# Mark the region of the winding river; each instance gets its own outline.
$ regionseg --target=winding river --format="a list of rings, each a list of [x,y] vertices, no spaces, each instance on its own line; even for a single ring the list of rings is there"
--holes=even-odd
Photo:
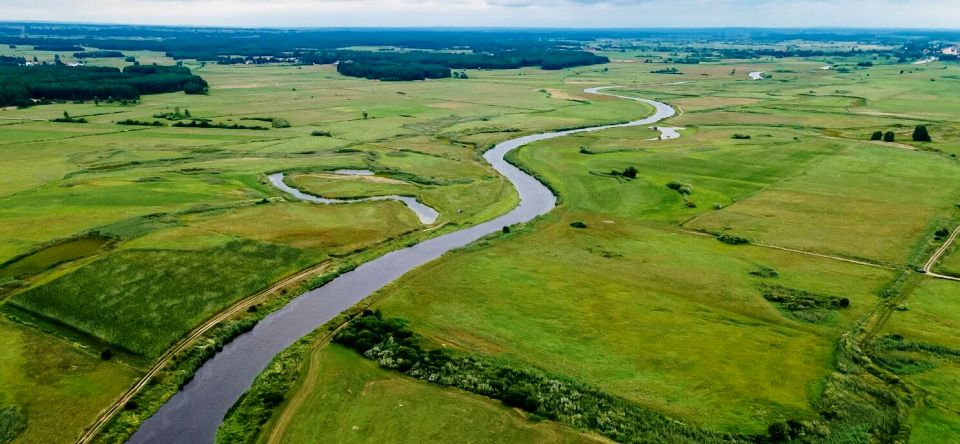
[[[440,214],[434,209],[418,201],[414,198],[408,196],[390,195],[353,199],[330,199],[312,195],[291,187],[284,182],[284,173],[276,173],[267,176],[272,185],[278,189],[287,193],[300,200],[316,203],[325,204],[344,204],[358,202],[392,200],[402,202],[416,214],[422,224],[427,225],[433,224]],[[348,173],[339,173],[345,175],[366,176],[369,174],[359,172],[363,170],[338,170],[341,171],[348,171]]]
[[[585,93],[610,96],[647,103],[656,109],[648,118],[626,123],[530,135],[502,142],[484,154],[484,158],[518,190],[520,204],[508,213],[489,221],[430,239],[406,248],[388,253],[340,276],[323,286],[300,295],[281,309],[268,315],[249,332],[236,338],[200,368],[193,379],[177,393],[154,415],[145,421],[128,443],[211,443],[226,412],[249,387],[256,376],[266,367],[273,357],[299,339],[414,268],[432,261],[451,250],[465,246],[506,226],[528,221],[550,211],[556,205],[556,197],[543,184],[506,161],[503,157],[511,151],[530,143],[580,133],[615,128],[649,125],[674,115],[674,108],[656,101],[601,92],[614,86],[585,89]]]

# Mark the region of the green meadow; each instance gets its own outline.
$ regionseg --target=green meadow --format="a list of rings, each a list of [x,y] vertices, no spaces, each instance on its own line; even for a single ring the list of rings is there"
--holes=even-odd
[[[650,141],[657,133],[647,128],[615,129],[538,142],[509,155],[510,160],[532,170],[559,194],[561,205],[545,217],[456,252],[415,271],[369,300],[387,316],[404,317],[423,343],[460,352],[491,356],[575,379],[692,426],[723,432],[765,435],[771,424],[791,420],[828,428],[815,442],[861,442],[866,436],[859,419],[836,421],[822,413],[841,396],[862,397],[867,383],[838,394],[836,382],[847,369],[844,339],[868,326],[896,333],[917,323],[905,338],[955,348],[955,339],[918,334],[934,315],[945,334],[951,309],[941,301],[960,295],[960,286],[912,274],[941,243],[933,237],[936,229],[955,226],[960,193],[957,183],[956,130],[955,65],[881,65],[844,72],[818,69],[828,61],[795,59],[720,62],[680,67],[683,75],[651,75],[652,67],[623,62],[634,55],[611,53],[614,62],[604,69],[574,69],[552,84],[545,74],[522,73],[542,79],[544,95],[633,108],[608,122],[629,120],[649,111],[636,103],[582,94],[585,84],[617,84],[623,94],[666,101],[683,112],[662,125],[683,127],[680,140]],[[902,378],[927,393],[911,420],[911,442],[942,442],[957,433],[950,391],[955,383],[955,359],[946,352],[932,369]],[[286,439],[309,430],[343,430],[362,422],[350,413],[333,423],[319,411],[343,408],[339,387],[312,373],[340,360],[324,353],[292,392],[311,401],[281,408]],[[807,309],[774,300],[777,293],[848,300],[843,308]],[[347,196],[357,189],[414,195],[430,201],[420,188],[358,181],[336,187]],[[928,124],[935,141],[921,144],[908,138],[915,124]],[[892,144],[867,140],[874,130],[895,131],[897,139]],[[905,299],[904,306],[874,325],[875,313],[888,309],[893,299]],[[774,74],[772,80],[750,81],[745,74],[758,69]],[[729,245],[716,239],[725,235],[745,238],[749,245]],[[514,83],[509,72],[477,73]],[[385,422],[407,417],[400,410],[380,416]],[[854,66],[857,59],[834,59],[828,63]],[[303,183],[325,184],[335,179],[303,178]],[[637,169],[636,179],[621,175],[628,166]],[[948,270],[958,255],[949,255],[942,262]],[[685,186],[689,194],[668,186],[672,181]],[[879,362],[878,348],[870,346],[867,353]],[[435,386],[430,389],[437,397],[449,389]],[[508,136],[477,138],[485,143]]]
[[[531,422],[521,413],[486,398],[453,389],[439,389],[427,384],[380,368],[373,362],[363,359],[350,350],[330,344],[315,352],[317,361],[316,376],[310,383],[316,385],[289,419],[289,424],[283,431],[272,436],[268,442],[310,443],[319,442],[361,443],[388,442],[402,443],[431,442],[467,442],[486,443],[509,442],[575,443],[601,442],[599,438],[581,434],[550,422]]]
[[[424,265],[370,299],[388,316],[405,317],[424,343],[458,352],[489,356],[573,379],[686,425],[722,433],[766,434],[771,424],[792,420],[823,424],[830,383],[844,362],[843,342],[886,308],[893,311],[861,345],[871,358],[923,394],[910,420],[912,442],[942,442],[958,433],[954,388],[960,374],[955,354],[958,284],[914,273],[939,243],[933,232],[958,224],[960,71],[955,63],[855,65],[863,59],[836,57],[730,60],[688,65],[663,63],[666,54],[611,52],[608,65],[564,69],[468,70],[469,78],[384,83],[343,77],[331,66],[185,64],[210,83],[210,95],[145,95],[139,104],[73,103],[0,110],[0,321],[6,357],[0,361],[0,417],[23,430],[17,442],[66,442],[74,439],[172,344],[219,312],[289,276],[314,267],[352,265],[403,245],[490,219],[515,207],[518,193],[482,160],[482,151],[505,139],[549,130],[625,122],[651,113],[645,104],[582,92],[590,86],[621,85],[617,93],[665,101],[680,111],[661,125],[681,127],[679,140],[656,141],[657,131],[644,127],[614,129],[539,142],[512,153],[508,159],[534,172],[559,194],[560,205],[548,215]],[[504,406],[500,402],[387,371],[342,346],[319,344],[290,394],[303,402],[280,405],[281,434],[268,428],[259,439],[285,442],[464,441],[586,442],[602,439]],[[326,205],[298,202],[269,186],[267,174],[287,172],[287,183],[317,196],[351,198],[396,194],[414,197],[441,212],[436,224],[425,227],[403,204],[387,201]],[[122,120],[173,122],[154,115],[183,111],[218,124],[270,125],[261,119],[284,119],[290,126],[262,131],[117,125]],[[848,304],[797,308],[794,295]],[[933,142],[914,142],[908,137],[916,124],[928,125]],[[960,274],[960,253],[943,257],[939,270]],[[20,46],[0,53],[52,59],[53,55]],[[160,53],[130,52],[144,63],[174,63]],[[877,130],[895,132],[894,143],[867,140]],[[333,175],[336,169],[370,169],[374,176]],[[839,429],[822,442],[840,442],[856,434]],[[90,123],[53,123],[65,111]],[[769,72],[771,79],[752,81],[749,71]],[[720,242],[717,237],[749,240],[744,246]],[[677,66],[681,74],[656,74],[651,71]],[[819,69],[826,64],[849,67],[849,72]],[[104,348],[115,352],[111,360],[98,357]],[[121,59],[101,59],[95,64],[116,65]]]

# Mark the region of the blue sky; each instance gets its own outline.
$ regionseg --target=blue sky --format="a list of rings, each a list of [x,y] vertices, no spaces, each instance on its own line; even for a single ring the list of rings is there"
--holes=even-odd
[[[732,26],[763,27],[913,27],[960,28],[960,0],[660,0],[340,0],[0,0],[0,19],[9,20],[62,21],[111,23],[217,25],[234,26],[299,26],[322,27],[385,26],[581,27],[721,27]]]

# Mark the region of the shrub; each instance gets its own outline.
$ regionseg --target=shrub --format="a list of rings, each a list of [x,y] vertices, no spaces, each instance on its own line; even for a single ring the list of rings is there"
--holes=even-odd
[[[637,177],[638,171],[635,167],[631,166],[623,170],[622,175],[632,179]]]
[[[679,190],[683,185],[683,183],[679,181],[675,180],[674,180],[665,185],[669,188],[673,190]]]
[[[940,240],[947,237],[950,233],[949,229],[945,228],[940,228],[934,233],[937,240]]]
[[[502,227],[502,233],[505,234],[509,234],[510,232],[511,231],[509,226],[506,226]]]
[[[734,234],[724,233],[717,236],[717,239],[722,242],[732,245],[737,245],[748,244],[751,242],[747,238]]]
[[[571,227],[581,229],[587,228],[587,224],[581,221],[575,221],[570,224]]]
[[[888,142],[894,142],[895,140],[895,134],[891,131],[889,131],[883,134],[883,141]]]
[[[26,415],[22,409],[15,405],[0,406],[0,443],[6,443],[12,441],[26,429],[27,421]]]
[[[101,360],[110,360],[112,357],[112,351],[110,348],[106,348],[101,351],[99,355]]]
[[[873,132],[870,137],[870,140],[874,141],[878,141],[883,139],[883,132],[878,130]]]
[[[793,317],[807,322],[816,323],[821,322],[827,318],[828,311],[848,308],[850,304],[850,299],[815,293],[803,290],[762,283],[758,286],[765,299],[776,304],[782,309],[790,313]]]
[[[681,194],[686,195],[688,195],[692,194],[692,185],[688,184],[685,184],[680,187],[676,190]]]
[[[144,126],[153,126],[160,127],[167,126],[161,122],[156,120],[152,122],[146,121],[141,121],[130,119],[126,119],[117,122],[118,125]]]
[[[311,132],[312,137],[313,136],[324,137],[332,137],[332,134],[328,131],[319,130],[315,130]]]
[[[749,274],[755,276],[763,278],[774,278],[779,277],[779,272],[774,269],[770,267],[760,265],[757,269],[750,271]]]
[[[740,134],[733,134],[732,139],[743,140],[747,140],[751,139],[751,136],[750,135]]]
[[[928,142],[932,141],[932,140],[927,130],[926,126],[922,125],[917,125],[914,130],[912,137],[913,141],[923,142]]]

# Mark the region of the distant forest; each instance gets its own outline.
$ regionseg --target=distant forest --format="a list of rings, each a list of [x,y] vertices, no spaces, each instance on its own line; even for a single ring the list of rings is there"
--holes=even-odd
[[[960,40],[960,32],[945,30],[781,29],[720,28],[688,29],[583,29],[471,30],[427,29],[293,29],[204,28],[38,23],[0,23],[0,44],[33,45],[38,49],[75,52],[75,57],[120,57],[123,51],[148,50],[162,52],[176,60],[192,59],[223,64],[301,63],[307,64],[340,62],[337,69],[342,75],[393,81],[451,77],[455,69],[500,69],[538,66],[546,70],[606,63],[609,59],[595,54],[590,50],[624,50],[623,41],[633,39],[632,49],[686,53],[670,60],[674,63],[698,63],[722,58],[791,57],[795,56],[842,55],[835,51],[791,48],[725,49],[707,50],[690,45],[703,39],[732,43],[765,44],[795,40],[820,41],[872,42],[900,48],[896,50],[846,50],[851,55],[870,53],[908,61],[930,52],[930,42]],[[83,47],[96,47],[99,51],[84,51]]]
[[[191,73],[189,69],[180,67],[152,66],[129,66],[121,70],[116,68],[83,66],[72,67],[56,64],[57,65],[25,66],[0,65],[0,106],[29,106],[34,104],[36,99],[42,103],[53,101],[113,100],[138,100],[141,95],[181,91],[191,94],[201,94],[207,91],[207,83],[203,79]]]

